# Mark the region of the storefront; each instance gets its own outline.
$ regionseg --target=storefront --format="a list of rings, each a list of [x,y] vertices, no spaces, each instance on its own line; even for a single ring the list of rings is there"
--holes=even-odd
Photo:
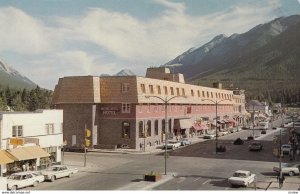
[[[0,177],[6,174],[7,170],[7,164],[12,163],[15,161],[9,156],[10,155],[5,152],[7,151],[1,150],[0,151]]]
[[[7,150],[7,152],[14,161],[14,162],[7,165],[7,174],[15,173],[15,172],[31,170],[36,170],[43,169],[50,165],[50,163],[45,163],[42,161],[48,161],[50,154],[49,154],[41,148],[37,146],[30,146],[26,147],[20,147]]]

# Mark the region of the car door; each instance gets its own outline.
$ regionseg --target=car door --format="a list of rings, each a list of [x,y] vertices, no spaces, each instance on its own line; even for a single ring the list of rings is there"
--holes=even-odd
[[[24,182],[22,183],[24,183],[23,187],[29,186],[33,184],[32,179],[33,181],[33,176],[31,174],[28,174],[24,175]]]

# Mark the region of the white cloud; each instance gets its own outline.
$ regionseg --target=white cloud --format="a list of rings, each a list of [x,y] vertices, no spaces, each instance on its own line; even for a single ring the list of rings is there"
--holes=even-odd
[[[108,50],[121,60],[138,63],[140,64],[145,63],[149,64],[163,63],[193,46],[200,46],[200,43],[204,43],[218,34],[224,33],[229,35],[233,33],[241,33],[260,23],[270,20],[270,13],[280,5],[276,1],[271,3],[259,3],[259,7],[253,6],[252,4],[240,5],[225,11],[204,16],[192,16],[185,13],[185,5],[182,3],[176,3],[165,0],[156,0],[154,1],[166,7],[166,11],[158,17],[143,21],[128,14],[124,13],[108,11],[100,8],[96,9],[90,9],[88,13],[82,18],[69,18],[61,23],[67,28],[74,32],[73,36],[98,45]]]
[[[6,7],[4,8],[0,8],[0,42],[1,42],[0,46],[0,50],[5,51],[14,51],[19,53],[32,54],[37,54],[45,52],[51,49],[51,43],[48,36],[48,30],[46,26],[43,26],[41,22],[28,15],[24,12],[18,9],[11,7]]]

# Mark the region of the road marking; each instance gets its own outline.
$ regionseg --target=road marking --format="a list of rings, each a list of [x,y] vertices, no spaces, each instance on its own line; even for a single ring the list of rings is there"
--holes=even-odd
[[[210,179],[206,180],[206,181],[202,183],[203,185],[211,181],[211,179]]]
[[[192,182],[194,182],[198,180],[202,178],[200,177],[196,179]]]

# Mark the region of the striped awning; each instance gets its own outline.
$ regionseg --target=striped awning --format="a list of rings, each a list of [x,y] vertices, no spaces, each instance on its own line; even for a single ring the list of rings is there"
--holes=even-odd
[[[10,155],[5,152],[7,151],[1,150],[0,150],[0,165],[9,163],[13,163],[15,161],[9,156]]]

